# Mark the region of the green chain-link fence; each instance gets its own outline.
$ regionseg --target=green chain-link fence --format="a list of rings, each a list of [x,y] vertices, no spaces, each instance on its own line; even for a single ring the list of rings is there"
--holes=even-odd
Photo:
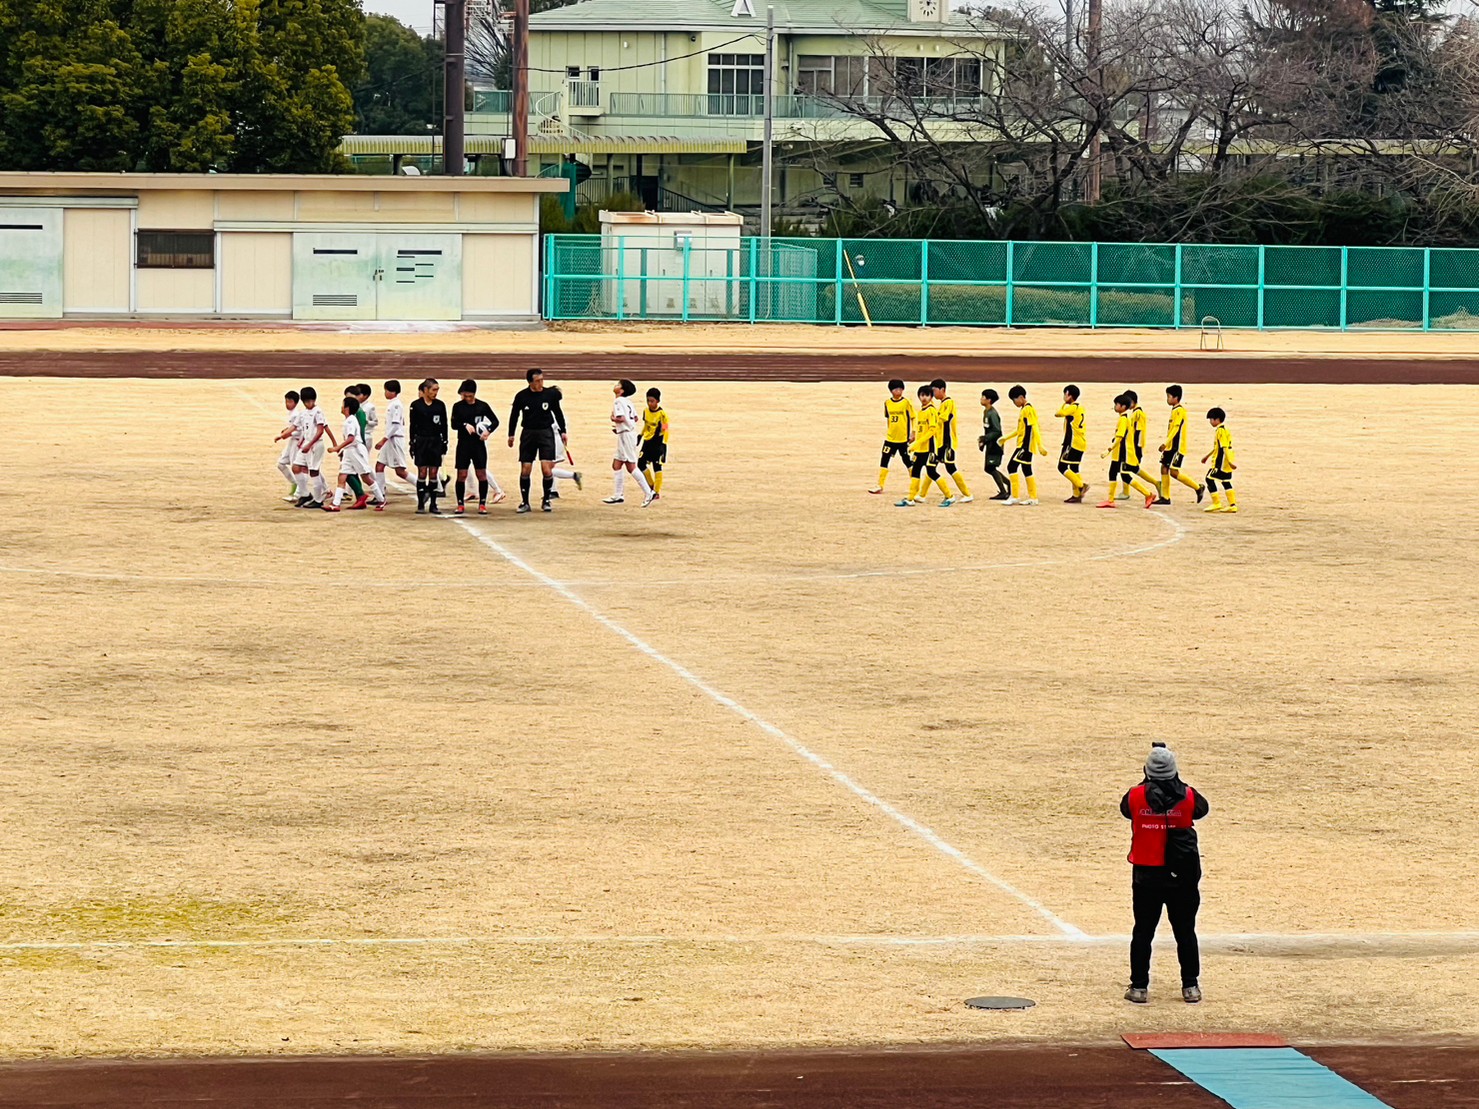
[[[1226,328],[1285,328],[1479,330],[1479,249],[1243,246],[918,240],[704,237],[677,230],[639,236],[549,235],[544,242],[544,314],[550,320],[654,320],[934,325],[1196,328],[1210,316]]]

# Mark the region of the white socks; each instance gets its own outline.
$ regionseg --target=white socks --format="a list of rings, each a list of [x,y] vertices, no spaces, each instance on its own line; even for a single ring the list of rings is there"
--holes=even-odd
[[[338,508],[341,504],[345,490],[343,486],[339,486],[334,489],[333,505]]]
[[[385,471],[381,470],[374,473],[374,485],[378,500],[384,501],[386,498],[386,476]]]
[[[284,462],[280,462],[276,465],[280,472],[287,481],[291,483],[295,483],[295,476],[289,463]]]
[[[625,480],[628,472],[623,468],[614,472],[614,487],[613,496],[619,498],[624,496]]]
[[[571,469],[560,467],[554,467],[551,472],[551,476],[557,479],[568,480],[574,480],[575,472]]]
[[[327,484],[321,473],[316,475],[312,475],[312,485],[316,499],[322,499],[327,495],[328,489]]]
[[[305,473],[295,472],[290,472],[290,476],[295,483],[299,497],[305,497],[309,496],[309,484],[308,477]]]
[[[632,471],[632,475],[636,481],[643,494],[644,500],[650,497],[652,492],[651,488],[640,469]]]

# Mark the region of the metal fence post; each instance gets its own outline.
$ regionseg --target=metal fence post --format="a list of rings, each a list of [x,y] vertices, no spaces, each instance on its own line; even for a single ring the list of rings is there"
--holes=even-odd
[[[617,302],[616,317],[618,321],[623,320],[625,316],[625,246],[624,237],[617,237],[617,255],[618,259],[617,272]]]
[[[554,236],[548,234],[543,241],[543,280],[541,284],[543,295],[542,315],[547,319],[554,319],[553,275],[554,243]]]
[[[639,255],[640,261],[638,278],[639,284],[639,318],[646,320],[649,315],[649,298],[648,265],[650,253],[650,249],[646,246],[639,248]]]
[[[1341,279],[1340,302],[1340,328],[1343,332],[1348,329],[1348,279],[1349,247],[1341,247]]]
[[[1258,246],[1258,279],[1257,302],[1257,330],[1264,330],[1265,307],[1266,248],[1263,244]]]
[[[1173,309],[1174,327],[1179,330],[1182,326],[1183,320],[1182,291],[1183,273],[1183,261],[1182,248],[1183,244],[1177,243],[1174,247],[1174,296]]]
[[[691,265],[691,239],[685,239],[683,249],[682,298],[682,322],[689,322],[689,300]]]
[[[844,285],[842,277],[844,266],[843,253],[844,249],[843,240],[839,238],[834,241],[836,246],[834,266],[835,296],[834,295],[835,324],[840,326],[842,322],[842,305],[844,293]]]
[[[1098,327],[1098,304],[1099,296],[1098,285],[1099,253],[1099,243],[1096,241],[1091,244],[1090,316],[1089,323],[1090,329]]]
[[[1423,331],[1431,331],[1431,248],[1424,248],[1423,269],[1423,297],[1422,301],[1423,321]]]
[[[927,327],[929,322],[930,283],[929,278],[929,240],[920,240],[921,260],[921,286],[920,323],[922,327]]]
[[[1015,242],[1010,240],[1006,243],[1005,325],[1009,327],[1013,326],[1014,310],[1014,294],[1015,290],[1014,277],[1014,264]]]
[[[749,240],[749,301],[748,322],[754,324],[757,319],[757,306],[758,284],[757,274],[758,254],[758,240],[752,236]]]

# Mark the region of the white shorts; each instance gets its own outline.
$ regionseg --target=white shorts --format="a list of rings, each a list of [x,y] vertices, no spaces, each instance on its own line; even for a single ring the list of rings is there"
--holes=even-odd
[[[341,474],[369,475],[372,469],[366,448],[357,443],[345,449],[341,454],[339,466]]]
[[[311,471],[319,471],[326,449],[326,439],[320,438],[319,442],[315,445],[311,455],[300,450],[296,451],[293,458],[293,465],[304,467]]]
[[[634,433],[620,433],[615,435],[616,445],[614,461],[625,463],[636,463],[638,456],[638,436]]]
[[[284,445],[280,453],[278,461],[279,465],[289,465],[293,464],[295,457],[298,452],[298,442],[294,439],[290,439],[285,441]]]
[[[405,439],[400,437],[386,439],[385,444],[378,452],[378,462],[388,469],[401,469],[408,468],[410,464]]]

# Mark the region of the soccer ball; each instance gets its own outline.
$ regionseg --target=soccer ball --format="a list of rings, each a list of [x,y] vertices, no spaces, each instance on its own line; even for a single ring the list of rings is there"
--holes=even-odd
[[[474,428],[480,436],[489,434],[491,431],[491,421],[486,417],[479,417],[474,423]]]

